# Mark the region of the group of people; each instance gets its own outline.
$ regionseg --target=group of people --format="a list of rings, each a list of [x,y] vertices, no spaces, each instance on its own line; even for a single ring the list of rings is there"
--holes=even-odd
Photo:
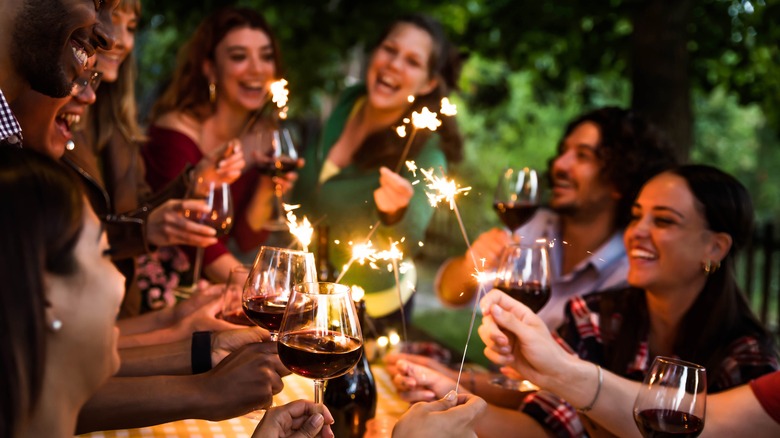
[[[392,274],[354,266],[343,280],[365,288],[368,313],[375,318],[395,319],[401,305],[410,310],[416,274],[411,260],[432,215],[421,185],[412,185],[412,175],[394,170],[405,156],[421,167],[443,168],[462,159],[462,142],[454,118],[444,116],[437,132],[419,131],[410,146],[392,130],[415,110],[434,107],[456,87],[461,57],[436,21],[424,15],[405,16],[389,25],[371,52],[364,82],[343,92],[317,142],[306,146],[297,172],[272,178],[257,167],[268,155],[246,147],[277,122],[268,105],[268,84],[281,74],[281,52],[272,30],[256,10],[228,6],[207,16],[182,50],[172,81],[154,106],[147,132],[140,129],[136,107],[134,47],[140,0],[84,1],[2,0],[0,23],[7,32],[0,45],[0,193],[6,209],[0,241],[8,260],[1,269],[0,328],[3,340],[0,436],[37,436],[143,426],[185,418],[225,419],[270,405],[287,374],[266,331],[234,325],[217,318],[221,289],[202,283],[191,299],[170,306],[162,295],[177,284],[187,262],[178,248],[205,247],[203,274],[214,283],[224,282],[240,254],[266,242],[275,186],[285,187],[308,215],[329,225],[331,240],[359,241],[378,223],[377,240],[405,235],[407,261],[400,304]],[[550,205],[515,233],[522,239],[545,238],[552,242],[553,300],[537,315],[495,290],[481,299],[484,317],[479,333],[488,346],[485,354],[511,375],[519,374],[545,389],[522,400],[487,384],[488,376],[472,374],[457,396],[451,370],[425,357],[393,355],[388,361],[401,395],[416,403],[395,426],[397,436],[495,436],[505,433],[576,435],[604,428],[618,434],[631,434],[630,413],[610,406],[629,406],[637,386],[617,376],[640,380],[655,355],[677,356],[707,367],[714,406],[736,399],[759,431],[778,431],[777,360],[771,336],[752,314],[734,279],[734,255],[747,239],[753,217],[749,195],[735,179],[709,166],[677,166],[661,135],[636,113],[616,108],[605,108],[583,115],[569,125],[548,170],[553,190]],[[473,256],[492,265],[513,236],[496,228],[481,235],[468,254],[446,262],[435,285],[443,302],[461,304],[474,300],[478,286],[470,276]],[[331,416],[322,405],[299,401],[268,409],[255,436],[330,436]],[[234,224],[228,236],[184,217],[183,210],[207,211],[203,201],[183,199],[189,187],[200,178],[229,183],[235,206]],[[591,363],[607,371],[599,396],[587,405],[596,378]],[[329,257],[340,267],[350,258],[349,247],[335,245]],[[706,429],[740,430],[723,417]],[[588,422],[575,409],[586,405]]]

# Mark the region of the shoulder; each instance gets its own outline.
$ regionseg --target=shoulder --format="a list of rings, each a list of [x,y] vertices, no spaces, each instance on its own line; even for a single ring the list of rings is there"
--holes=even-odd
[[[178,111],[173,111],[164,114],[154,121],[153,126],[155,127],[178,132],[190,138],[193,142],[200,136],[200,132],[202,127],[202,123],[198,121],[193,117]]]

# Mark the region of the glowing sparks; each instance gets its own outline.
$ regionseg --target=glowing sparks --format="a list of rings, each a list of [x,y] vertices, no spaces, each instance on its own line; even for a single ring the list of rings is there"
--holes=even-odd
[[[442,122],[437,117],[437,113],[430,111],[427,107],[423,107],[420,113],[416,112],[416,111],[412,113],[412,123],[415,129],[428,129],[434,131],[440,126]]]
[[[310,222],[306,216],[299,222],[293,211],[301,206],[299,205],[295,205],[283,204],[284,210],[286,211],[287,223],[290,232],[302,246],[303,251],[308,251],[308,247],[311,243],[313,232],[313,228]]]
[[[361,287],[356,285],[352,285],[351,288],[351,292],[352,298],[354,302],[358,302],[362,300],[365,295],[365,290]]]
[[[402,138],[405,138],[407,134],[405,125],[401,125],[396,128],[395,127],[397,135]]]
[[[279,80],[271,83],[270,87],[270,91],[272,96],[272,100],[280,110],[279,113],[279,117],[284,120],[287,116],[287,103],[289,94],[289,90],[287,90],[286,86],[288,83],[284,78]]]
[[[451,103],[447,97],[443,97],[441,100],[441,105],[440,114],[447,116],[455,116],[457,113],[457,109],[456,105]]]
[[[418,169],[417,165],[416,165],[415,161],[414,161],[409,160],[405,162],[405,164],[409,172],[411,172],[416,178],[416,172]]]
[[[453,180],[449,180],[444,177],[439,177],[435,175],[433,169],[420,169],[424,176],[427,183],[426,187],[432,191],[430,192],[426,191],[426,195],[432,207],[437,207],[439,203],[446,201],[452,211],[455,207],[455,198],[458,194],[467,193],[471,190],[471,187],[461,187]]]

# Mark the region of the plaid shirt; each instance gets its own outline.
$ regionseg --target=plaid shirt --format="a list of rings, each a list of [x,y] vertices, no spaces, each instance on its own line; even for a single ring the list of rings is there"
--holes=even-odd
[[[10,145],[21,146],[22,135],[21,134],[21,128],[16,118],[10,108],[1,89],[0,92],[0,144],[6,144]]]
[[[566,321],[559,331],[563,337],[558,339],[561,344],[581,358],[605,367],[606,362],[601,330],[602,324],[611,324],[613,329],[622,326],[623,321],[633,321],[615,312],[607,322],[600,321],[600,304],[605,294],[620,294],[619,297],[630,296],[631,291],[622,290],[610,292],[590,294],[584,297],[576,297],[567,302]],[[728,348],[726,355],[719,368],[707,371],[708,393],[716,393],[741,384],[778,369],[777,357],[771,349],[767,350],[759,340],[752,336],[744,336],[733,341]],[[535,419],[558,437],[576,437],[587,436],[576,409],[557,396],[547,391],[539,391],[526,397],[520,409]],[[637,349],[634,359],[625,370],[609,370],[632,380],[642,380],[649,369],[651,362],[646,334]]]

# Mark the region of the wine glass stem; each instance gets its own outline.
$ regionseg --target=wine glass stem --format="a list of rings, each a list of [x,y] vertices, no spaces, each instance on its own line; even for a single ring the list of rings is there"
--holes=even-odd
[[[196,250],[195,259],[193,264],[193,268],[192,283],[193,288],[197,287],[197,284],[200,279],[202,267],[203,258],[204,254],[204,247],[197,247]]]
[[[325,381],[322,379],[314,379],[314,383],[315,395],[314,400],[315,404],[323,404],[324,394],[324,387]]]

